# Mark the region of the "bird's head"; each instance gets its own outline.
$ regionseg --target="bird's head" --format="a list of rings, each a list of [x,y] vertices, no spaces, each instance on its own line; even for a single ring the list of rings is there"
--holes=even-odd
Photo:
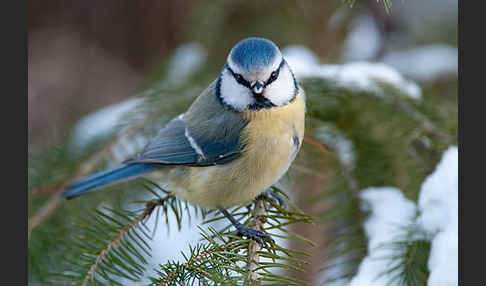
[[[283,58],[279,49],[272,41],[261,38],[248,38],[239,42],[233,47],[228,56],[227,61],[217,81],[217,94],[223,104],[237,111],[256,110],[281,106],[285,105],[295,98],[297,91],[297,84],[290,68]]]

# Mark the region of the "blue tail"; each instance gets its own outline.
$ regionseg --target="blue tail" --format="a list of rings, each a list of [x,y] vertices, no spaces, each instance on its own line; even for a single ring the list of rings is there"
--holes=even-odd
[[[95,189],[124,180],[136,177],[154,170],[153,166],[142,164],[124,164],[86,177],[66,187],[63,194],[63,198],[70,199],[79,196],[89,191],[95,190]]]

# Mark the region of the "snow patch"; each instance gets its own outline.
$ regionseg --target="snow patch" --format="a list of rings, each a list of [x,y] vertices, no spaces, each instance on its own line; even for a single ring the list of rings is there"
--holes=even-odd
[[[339,160],[341,164],[352,170],[354,166],[354,164],[356,157],[354,151],[354,145],[352,141],[347,138],[345,134],[344,134],[338,130],[334,126],[328,125],[324,125],[318,128],[317,137],[318,139],[323,141],[323,143],[331,148],[336,151]]]
[[[429,176],[426,179],[422,185],[418,203],[420,214],[417,220],[418,225],[431,237],[432,245],[428,265],[430,272],[428,283],[429,286],[442,285],[458,285],[458,147],[450,147],[444,154],[435,171]]]
[[[158,265],[167,263],[169,261],[176,261],[185,262],[182,253],[189,254],[189,246],[194,246],[200,242],[199,229],[195,226],[201,224],[203,220],[200,215],[197,218],[194,214],[194,209],[191,205],[188,211],[192,212],[190,222],[188,215],[184,215],[181,221],[181,229],[177,230],[177,219],[172,211],[168,210],[168,225],[170,225],[170,231],[167,231],[166,217],[160,208],[158,224],[152,240],[147,241],[151,248],[151,257],[147,256],[143,253],[148,262],[146,266],[146,271],[140,281],[130,281],[123,279],[121,284],[128,285],[141,286],[150,283],[149,277],[158,277],[157,270],[161,269]],[[157,222],[156,217],[156,209],[145,224],[148,229],[153,230]]]
[[[427,285],[432,286],[447,286],[458,285],[458,147],[452,146],[445,152],[435,171],[427,177],[422,185],[419,197],[418,208],[420,215],[416,217],[417,208],[415,204],[404,197],[400,190],[392,187],[369,188],[362,191],[363,208],[370,210],[371,214],[364,226],[368,240],[368,256],[364,258],[360,265],[357,275],[349,282],[351,286],[358,285],[363,286],[372,285],[376,286],[385,285],[390,285],[388,275],[378,276],[386,271],[390,265],[388,260],[382,258],[393,256],[393,249],[377,247],[384,243],[391,243],[403,234],[401,230],[413,225],[426,234],[426,239],[431,241],[431,251],[428,263],[430,273]],[[416,239],[424,239],[422,236]]]
[[[127,113],[136,109],[144,100],[140,98],[133,98],[117,104],[111,105],[84,117],[80,120],[74,128],[74,133],[70,140],[70,147],[74,151],[77,149],[81,149],[112,132],[113,132],[120,123],[122,119]]]
[[[188,43],[180,46],[175,50],[169,60],[168,66],[167,70],[168,72],[166,79],[167,83],[177,86],[184,85],[187,80],[199,69],[205,64],[207,56],[206,50],[198,43]]]
[[[422,93],[420,87],[415,83],[406,79],[396,70],[392,67],[382,63],[357,62],[340,65],[320,65],[318,58],[312,51],[303,46],[291,46],[283,50],[284,57],[291,67],[297,79],[301,80],[307,78],[316,77],[331,80],[336,82],[338,86],[356,91],[371,92],[384,97],[385,91],[381,85],[386,84],[395,88],[404,94],[414,99],[421,99]]]
[[[368,256],[364,258],[359,267],[357,275],[350,282],[349,286],[365,286],[369,285],[376,286],[388,286],[391,278],[387,275],[379,276],[382,272],[388,268],[390,261],[384,258],[393,256],[393,249],[380,247],[384,244],[392,243],[397,237],[402,236],[404,227],[410,226],[416,214],[416,205],[411,201],[405,198],[399,189],[392,187],[377,187],[363,190],[360,195],[364,203],[363,208],[371,210],[371,215],[364,224],[365,232],[368,238]]]
[[[358,91],[373,92],[380,96],[384,96],[384,91],[380,84],[387,84],[397,89],[406,95],[417,100],[421,98],[421,90],[419,86],[413,82],[407,80],[394,69],[391,67],[384,64],[364,62],[356,62],[338,66],[322,66],[319,72],[320,76],[336,80],[340,86]]]
[[[289,65],[291,67],[292,71],[297,78],[302,78],[311,77],[316,69],[320,67],[319,59],[316,54],[309,49],[304,46],[298,45],[290,45],[283,49],[282,52],[286,61]]]

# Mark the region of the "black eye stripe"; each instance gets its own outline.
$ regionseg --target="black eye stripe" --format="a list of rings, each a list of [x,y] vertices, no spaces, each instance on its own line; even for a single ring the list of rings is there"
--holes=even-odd
[[[265,83],[264,87],[268,86],[270,84],[277,79],[281,69],[285,62],[283,58],[278,68],[273,72],[272,73],[269,78]]]
[[[236,81],[241,84],[248,88],[251,88],[251,84],[239,74],[235,73],[229,66],[230,65],[226,65],[226,69],[230,72]],[[264,86],[265,87],[267,86],[277,79],[281,69],[285,62],[284,58],[281,62],[278,68],[274,71],[272,73],[265,83]]]
[[[241,75],[236,73],[228,66],[227,65],[227,70],[230,72],[237,82],[249,88],[251,88],[251,86],[249,82],[244,79]]]

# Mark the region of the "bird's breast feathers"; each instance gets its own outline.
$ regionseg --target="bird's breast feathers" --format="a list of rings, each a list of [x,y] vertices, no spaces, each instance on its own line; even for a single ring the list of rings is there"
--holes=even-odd
[[[187,200],[193,204],[205,207],[229,207],[246,203],[278,181],[286,172],[301,146],[304,134],[305,108],[305,97],[301,89],[297,96],[288,105],[255,111],[246,111],[241,113],[248,123],[242,131],[240,137],[240,141],[242,148],[240,157],[226,164],[207,167],[183,167],[173,169],[169,175],[173,178],[172,188],[180,198]]]

